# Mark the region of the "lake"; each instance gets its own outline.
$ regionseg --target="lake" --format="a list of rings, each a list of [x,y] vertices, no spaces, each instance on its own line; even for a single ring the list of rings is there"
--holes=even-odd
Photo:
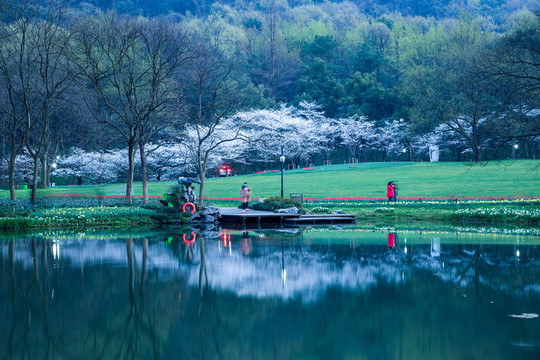
[[[371,230],[348,226],[271,230],[223,230],[206,239],[190,231],[124,232],[48,233],[0,237],[0,359],[376,359],[540,359],[540,237],[509,234],[473,233],[458,229],[439,231],[394,229]]]

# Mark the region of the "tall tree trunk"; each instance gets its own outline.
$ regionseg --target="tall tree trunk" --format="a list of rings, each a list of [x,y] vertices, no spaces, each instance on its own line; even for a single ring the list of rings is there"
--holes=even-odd
[[[38,184],[39,164],[39,157],[35,156],[36,157],[33,157],[34,162],[33,177],[31,195],[31,203],[36,205],[37,201],[37,188]]]
[[[126,203],[131,204],[132,202],[133,180],[134,182],[134,144],[135,143],[131,142],[128,145],[128,173],[127,177],[126,194]]]
[[[14,171],[15,167],[16,155],[14,152],[12,152],[9,161],[8,170],[10,194],[10,199],[12,200],[16,200],[15,189],[15,182]]]
[[[43,155],[42,163],[42,167],[41,172],[42,170],[42,176],[41,187],[42,189],[46,189],[48,186],[49,179],[48,172],[48,165],[49,167],[47,156],[47,151],[45,151]]]
[[[148,204],[148,195],[147,178],[146,163],[146,159],[143,141],[139,141],[139,145],[141,164],[142,186],[143,198],[143,202],[144,204]]]
[[[201,184],[200,182],[199,197],[199,207],[201,207],[202,208],[204,204],[203,198],[204,192],[204,176],[201,176],[200,178]]]

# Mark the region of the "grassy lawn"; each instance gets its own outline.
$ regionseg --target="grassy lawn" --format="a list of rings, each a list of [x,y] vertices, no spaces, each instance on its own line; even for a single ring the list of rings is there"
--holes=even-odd
[[[400,196],[540,196],[540,160],[520,160],[495,162],[479,164],[447,162],[437,163],[376,163],[356,164],[356,166],[344,165],[318,166],[313,168],[285,171],[284,180],[284,195],[294,192],[304,193],[304,197],[338,197],[349,196],[384,197],[386,193],[386,183],[391,180],[398,182]],[[274,172],[221,178],[207,179],[205,185],[205,197],[238,197],[241,184],[246,180],[252,189],[252,197],[258,198],[280,195],[280,172]],[[113,185],[56,187],[37,191],[38,195],[59,194],[125,195],[125,184],[111,184]],[[176,182],[149,183],[149,195],[160,196],[168,191],[169,187]],[[17,190],[17,197],[22,198],[30,196],[30,190]],[[135,183],[134,196],[141,195],[142,191],[140,183]],[[0,191],[0,198],[9,198],[9,191]]]

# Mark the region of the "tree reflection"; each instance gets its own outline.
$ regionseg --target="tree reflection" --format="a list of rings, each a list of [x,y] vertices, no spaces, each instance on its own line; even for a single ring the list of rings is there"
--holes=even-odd
[[[349,357],[368,358],[517,358],[508,345],[510,340],[539,339],[540,323],[505,316],[525,312],[538,313],[538,278],[540,251],[536,244],[519,244],[519,261],[516,261],[517,245],[496,246],[487,244],[448,244],[425,235],[416,242],[401,234],[395,249],[388,249],[387,232],[370,233],[376,241],[349,240],[303,236],[273,232],[266,234],[259,230],[248,232],[252,250],[245,256],[242,241],[247,234],[234,232],[225,252],[220,239],[198,237],[194,243],[184,243],[182,233],[165,242],[163,238],[125,237],[95,241],[75,239],[57,243],[37,237],[0,244],[5,276],[0,276],[0,314],[5,314],[5,327],[0,329],[0,358],[98,358],[103,359],[160,358],[238,358],[240,351],[246,358],[345,358]]]
[[[135,282],[137,267],[134,251],[133,239],[129,238],[126,241],[126,248],[128,268],[128,283],[130,306],[130,310],[127,318],[125,322],[125,330],[122,345],[118,350],[118,357],[129,359],[141,358],[146,352],[146,347],[150,347],[151,351],[155,358],[159,358],[161,350],[159,346],[160,342],[156,335],[156,322],[145,309],[145,285],[148,251],[148,238],[143,238],[141,270],[140,278],[139,291],[136,293]],[[124,351],[123,346],[126,347]]]

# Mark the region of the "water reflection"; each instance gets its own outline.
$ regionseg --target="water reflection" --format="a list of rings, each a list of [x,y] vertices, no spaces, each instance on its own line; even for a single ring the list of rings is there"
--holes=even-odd
[[[195,232],[107,237],[77,236],[36,236],[0,242],[0,314],[5,324],[0,330],[0,358],[201,358],[401,358],[537,358],[540,354],[540,289],[538,276],[540,257],[537,238],[391,230],[373,231],[351,228],[313,228],[265,231],[222,231],[219,238],[205,239]]]

